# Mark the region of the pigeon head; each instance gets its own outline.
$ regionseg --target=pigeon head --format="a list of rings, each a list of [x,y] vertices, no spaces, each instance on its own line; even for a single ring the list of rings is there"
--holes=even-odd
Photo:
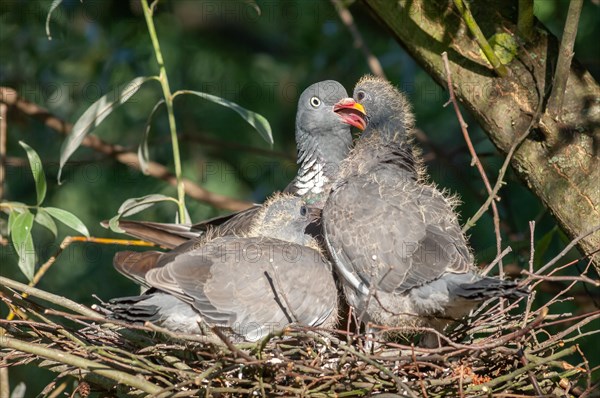
[[[409,102],[406,98],[398,89],[385,79],[372,76],[363,76],[356,85],[353,94],[353,98],[347,98],[336,104],[336,110],[343,113],[347,109],[356,109],[360,104],[366,114],[366,127],[362,135],[369,136],[375,131],[382,135],[394,137],[400,136],[401,139],[406,137],[406,132],[412,128],[414,119]]]
[[[327,80],[313,84],[304,90],[299,99],[296,118],[296,139],[298,147],[298,159],[299,163],[318,155],[324,163],[338,163],[346,157],[352,142],[350,127],[334,112],[334,105],[339,101],[347,96],[347,91],[338,81]]]
[[[307,205],[306,201],[299,197],[285,194],[281,194],[274,197],[265,204],[261,220],[257,220],[255,232],[257,236],[261,236],[275,238],[289,242],[302,245],[308,245],[313,238],[305,233],[306,227],[313,222],[316,218],[320,216],[320,210],[315,209]]]

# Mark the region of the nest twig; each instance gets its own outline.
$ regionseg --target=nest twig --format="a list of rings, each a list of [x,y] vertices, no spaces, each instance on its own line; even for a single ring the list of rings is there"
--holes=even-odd
[[[585,354],[577,345],[579,339],[600,332],[588,326],[591,322],[600,318],[600,310],[580,315],[559,313],[558,304],[570,299],[573,286],[578,282],[599,284],[587,275],[589,265],[579,277],[562,277],[568,285],[543,304],[534,306],[535,291],[528,297],[512,303],[491,300],[480,307],[461,323],[457,323],[443,333],[430,329],[405,328],[401,329],[380,328],[381,333],[369,337],[350,331],[351,319],[342,322],[347,330],[323,330],[295,327],[273,333],[256,343],[235,343],[219,333],[212,337],[174,334],[154,325],[136,326],[108,320],[91,309],[59,296],[0,277],[0,299],[23,318],[15,320],[0,320],[0,367],[33,364],[57,373],[56,380],[47,387],[48,392],[63,378],[74,377],[80,381],[77,391],[81,397],[95,390],[114,396],[186,397],[193,395],[243,396],[248,395],[271,396],[339,397],[368,395],[381,392],[390,392],[410,397],[489,396],[500,393],[504,396],[545,396],[566,395],[589,396],[598,386],[593,384],[593,373],[600,369],[590,369]],[[385,342],[379,336],[406,335],[423,332],[436,333],[443,344],[438,348],[424,348],[405,342]],[[523,282],[533,289],[543,281],[556,281],[556,273],[567,266],[525,271],[527,278]],[[374,339],[376,349],[372,353],[363,349],[367,339]]]

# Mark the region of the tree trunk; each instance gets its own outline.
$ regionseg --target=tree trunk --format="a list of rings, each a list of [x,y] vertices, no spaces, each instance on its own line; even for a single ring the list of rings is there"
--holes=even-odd
[[[539,121],[515,153],[511,163],[517,173],[550,210],[566,233],[574,238],[600,224],[600,165],[598,153],[600,149],[600,88],[591,75],[574,60],[571,67],[562,110],[557,121],[545,111],[558,54],[558,40],[539,23],[531,41],[519,48],[517,56],[508,64],[509,74],[504,78],[498,77],[481,54],[478,47],[451,1],[413,0],[363,0],[373,13],[438,83],[445,87],[446,79],[441,53],[446,51],[449,58],[455,93],[464,106],[474,115],[495,145],[506,154],[515,140],[526,131],[533,117],[538,117]],[[487,38],[498,32],[516,32],[516,2],[479,1],[471,3],[471,9],[478,24]],[[600,230],[579,241],[580,250],[589,255],[600,248]],[[541,113],[536,113],[540,99],[544,105]],[[595,265],[600,270],[600,256],[595,255]]]

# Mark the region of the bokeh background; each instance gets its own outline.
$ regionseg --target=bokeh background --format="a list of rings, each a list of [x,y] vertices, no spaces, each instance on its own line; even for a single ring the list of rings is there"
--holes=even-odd
[[[161,0],[155,20],[172,90],[185,89],[204,91],[231,100],[268,118],[276,141],[272,148],[233,111],[192,96],[177,98],[175,106],[182,150],[184,175],[212,192],[261,203],[272,191],[283,189],[295,174],[294,118],[297,98],[306,86],[323,79],[337,79],[350,91],[358,78],[369,71],[367,63],[330,1]],[[55,10],[50,22],[52,40],[46,36],[45,23],[51,1],[1,0],[0,5],[0,85],[14,88],[20,95],[73,123],[95,99],[138,76],[157,74],[157,65],[138,0],[66,0]],[[98,222],[112,217],[125,199],[156,193],[175,196],[175,188],[86,148],[79,148],[65,169],[63,186],[56,183],[62,137],[41,123],[12,112],[8,121],[7,163],[4,199],[35,204],[35,187],[20,140],[24,141],[41,154],[49,186],[45,205],[67,209],[83,220],[94,237],[119,237],[101,227]],[[405,91],[413,104],[418,127],[424,134],[418,137],[432,181],[462,197],[461,213],[463,222],[476,211],[486,198],[484,186],[469,156],[452,107],[443,107],[448,95],[410,57],[369,14],[359,1],[349,7],[363,38],[382,65],[388,79]],[[139,288],[112,269],[112,255],[122,247],[75,243],[66,250],[38,286],[87,305],[95,303],[94,294],[103,299],[137,293]],[[504,244],[514,249],[503,263],[516,271],[529,260],[529,220],[536,220],[536,266],[543,264],[558,253],[569,241],[556,226],[553,217],[510,171],[498,205],[502,220]],[[115,111],[93,132],[103,139],[135,151],[143,138],[148,116],[161,95],[159,84],[146,84],[129,102]],[[598,79],[600,72],[600,8],[597,1],[585,1],[575,47],[576,58]],[[172,155],[165,110],[154,115],[149,141],[151,159],[172,167]],[[470,232],[470,240],[479,264],[489,263],[497,254],[491,216],[486,214]],[[503,159],[472,118],[464,112],[472,139],[490,178],[494,179]],[[556,36],[561,36],[568,0],[537,0],[534,13]],[[10,370],[11,387],[24,380],[28,385],[28,396],[35,396],[54,374],[24,365]],[[34,229],[34,240],[41,263],[54,253],[63,237],[74,232],[63,226],[56,240],[40,226]],[[599,308],[599,290],[579,285],[573,302],[564,304],[565,312],[587,312]],[[10,244],[0,246],[0,275],[25,281],[17,266],[17,259]],[[174,221],[176,206],[163,203],[140,214],[138,218],[166,222]],[[226,212],[188,198],[187,204],[193,220],[200,220]],[[541,304],[546,295],[561,288],[560,284],[546,284],[536,300]],[[6,238],[6,215],[0,215],[0,233]],[[579,273],[587,262],[579,261],[570,272]],[[563,262],[581,257],[574,249]],[[0,304],[0,316],[6,317],[8,309]],[[593,335],[585,343],[595,346]]]

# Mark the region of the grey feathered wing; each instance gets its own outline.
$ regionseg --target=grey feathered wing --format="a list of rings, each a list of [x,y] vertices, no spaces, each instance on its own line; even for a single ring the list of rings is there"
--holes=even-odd
[[[343,274],[349,276],[353,275],[367,287],[373,286],[382,291],[400,293],[432,281],[447,273],[460,273],[469,271],[471,260],[464,237],[446,199],[432,187],[419,184],[407,174],[398,173],[397,169],[382,169],[367,175],[355,176],[332,193],[323,215],[326,241]]]
[[[214,239],[200,249],[173,256],[165,255],[161,261],[164,265],[149,272],[146,276],[147,282],[155,288],[172,294],[193,306],[207,323],[230,328],[237,334],[243,335],[250,340],[261,338],[274,329],[280,329],[288,324],[296,322],[306,325],[320,325],[336,312],[337,294],[329,265],[318,252],[310,248],[270,238],[242,238],[229,236]]]

